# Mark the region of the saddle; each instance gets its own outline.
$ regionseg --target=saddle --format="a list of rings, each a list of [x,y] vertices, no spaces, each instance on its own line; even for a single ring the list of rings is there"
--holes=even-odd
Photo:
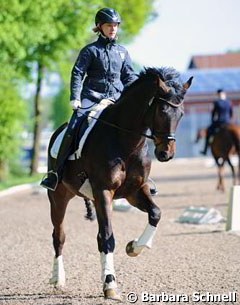
[[[98,118],[99,118],[105,108],[113,104],[113,102],[107,99],[103,99],[99,104],[93,106],[91,110],[87,113],[81,113],[81,108],[79,111],[79,115],[85,116],[84,117],[81,122],[78,126],[74,133],[73,147],[70,155],[68,159],[71,160],[75,160],[80,158],[81,157],[81,153],[85,142],[96,123]],[[59,149],[64,135],[66,131],[65,127],[59,134],[54,142],[50,151],[50,155],[54,158],[56,159],[58,154]]]

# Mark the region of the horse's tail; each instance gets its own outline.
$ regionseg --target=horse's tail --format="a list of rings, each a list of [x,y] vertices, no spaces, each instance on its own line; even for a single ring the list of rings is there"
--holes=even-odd
[[[238,156],[238,182],[240,185],[240,126],[237,125],[234,129],[233,127],[233,133],[232,131],[233,136],[234,148],[235,146],[236,153]]]
[[[93,203],[92,202],[90,199],[84,199],[85,205],[87,212],[85,216],[85,219],[92,221],[96,219],[96,214]]]
[[[233,138],[234,142],[234,145],[237,153],[240,155],[240,138],[235,134]]]
[[[237,153],[240,157],[240,127],[235,128],[237,127],[229,129],[231,130],[231,132],[233,141],[233,145],[235,149],[236,155]]]

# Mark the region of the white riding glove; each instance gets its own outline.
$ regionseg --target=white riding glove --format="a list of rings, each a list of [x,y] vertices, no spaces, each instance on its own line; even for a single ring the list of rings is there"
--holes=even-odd
[[[71,99],[70,104],[73,110],[75,110],[79,108],[80,106],[81,108],[81,101],[77,100],[72,100]]]

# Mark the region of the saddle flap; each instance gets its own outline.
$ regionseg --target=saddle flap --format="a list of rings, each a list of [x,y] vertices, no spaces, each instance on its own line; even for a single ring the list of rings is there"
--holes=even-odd
[[[73,160],[77,159],[81,157],[81,153],[85,142],[88,137],[88,136],[95,125],[103,110],[110,105],[114,103],[110,100],[104,99],[99,104],[95,105],[89,113],[81,113],[81,108],[79,111],[79,116],[84,115],[85,117],[82,121],[78,126],[78,128],[75,132],[74,149],[74,153],[69,156],[68,160]],[[67,128],[65,128],[57,137],[52,146],[51,151],[50,149],[50,154],[53,158],[57,158],[58,152],[63,138],[65,134]]]

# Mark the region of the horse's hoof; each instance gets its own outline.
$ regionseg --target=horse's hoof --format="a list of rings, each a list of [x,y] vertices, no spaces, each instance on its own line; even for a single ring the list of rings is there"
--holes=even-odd
[[[49,280],[49,284],[50,284],[54,286],[54,288],[59,289],[61,289],[65,287],[65,281],[57,281],[56,279],[52,278]]]
[[[138,255],[138,253],[135,253],[134,250],[134,241],[135,240],[131,241],[127,244],[126,248],[126,252],[128,256],[133,257],[139,256]]]
[[[104,295],[105,299],[109,299],[117,301],[122,301],[122,298],[120,294],[118,293],[116,289],[107,289],[104,291]]]

